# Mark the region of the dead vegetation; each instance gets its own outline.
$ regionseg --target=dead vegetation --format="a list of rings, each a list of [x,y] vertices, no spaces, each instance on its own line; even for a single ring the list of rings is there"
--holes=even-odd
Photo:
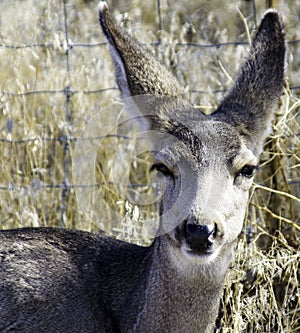
[[[0,2],[0,53],[1,57],[0,78],[0,149],[1,159],[0,198],[0,227],[4,229],[28,226],[61,226],[95,231],[105,229],[126,240],[146,244],[154,227],[145,226],[142,221],[155,216],[155,205],[140,207],[128,201],[128,184],[144,185],[149,165],[143,156],[138,156],[131,165],[133,171],[116,184],[109,178],[112,166],[117,165],[122,176],[122,156],[135,150],[124,138],[116,136],[116,129],[107,140],[100,136],[107,134],[103,129],[101,133],[89,132],[89,126],[102,111],[102,120],[115,125],[115,119],[108,106],[118,95],[114,81],[110,58],[98,25],[96,1],[44,1],[27,0],[15,2],[5,1]],[[300,221],[300,85],[300,4],[296,1],[278,0],[276,4],[284,19],[289,47],[287,62],[287,85],[276,114],[273,130],[261,159],[261,167],[252,190],[244,231],[237,244],[235,260],[228,274],[217,332],[300,332],[299,243]],[[158,15],[157,1],[119,1],[111,3],[115,15],[123,25],[142,42],[156,44],[151,49],[176,75],[190,93],[192,101],[208,113],[216,106],[230,85],[247,50],[247,43],[265,9],[265,2],[257,2],[255,13],[252,1],[190,1],[184,5],[180,2],[160,1],[161,22]],[[94,184],[74,183],[72,170],[78,138],[92,138],[98,150]],[[136,191],[148,192],[149,186],[130,186],[130,197],[134,197]],[[78,191],[90,197],[89,205],[83,207],[78,200]],[[117,212],[122,218],[113,222],[111,211]],[[229,42],[238,42],[243,44],[225,44]],[[106,204],[113,209],[108,210]]]

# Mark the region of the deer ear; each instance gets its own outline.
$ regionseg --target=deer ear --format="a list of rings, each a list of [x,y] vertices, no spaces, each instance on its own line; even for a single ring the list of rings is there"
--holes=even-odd
[[[110,51],[114,64],[117,83],[121,92],[122,97],[150,94],[155,95],[163,95],[171,97],[179,97],[184,95],[184,91],[180,86],[176,78],[169,72],[156,60],[152,56],[141,44],[120,27],[116,23],[109,13],[107,3],[101,1],[99,5],[99,20],[103,31],[109,44]]]
[[[246,139],[249,146],[256,154],[260,154],[264,141],[269,133],[271,128],[271,121],[273,117],[273,113],[283,89],[284,85],[284,74],[286,47],[285,44],[285,35],[282,21],[278,13],[273,10],[268,10],[261,23],[257,34],[252,44],[249,55],[241,69],[233,87],[218,108],[211,116],[217,119],[232,124]]]
[[[128,114],[139,122],[144,130],[152,128],[161,128],[163,123],[166,125],[171,113],[173,118],[180,118],[182,114],[185,118],[186,112],[189,112],[189,117],[197,117],[199,118],[203,116],[198,110],[194,110],[191,104],[184,99],[185,92],[173,75],[152,56],[150,52],[116,23],[109,13],[107,3],[101,1],[99,5],[99,18],[100,24],[108,42],[111,55],[114,64],[116,80]]]

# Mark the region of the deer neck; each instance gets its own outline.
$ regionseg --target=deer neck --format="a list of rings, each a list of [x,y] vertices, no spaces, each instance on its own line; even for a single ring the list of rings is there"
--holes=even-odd
[[[151,246],[144,252],[143,259],[139,267],[140,273],[135,283],[126,289],[130,291],[130,296],[125,297],[125,301],[115,313],[115,318],[124,324],[122,332],[129,332],[133,333],[148,332],[151,327],[151,333],[171,332],[176,333],[205,333],[212,332],[218,311],[219,303],[223,288],[223,282],[230,256],[226,253],[217,260],[204,267],[194,262],[190,262],[180,254],[180,248],[174,247],[171,237],[167,234],[156,238]],[[133,282],[129,278],[129,283]]]
[[[169,240],[167,236],[161,236],[155,240],[152,249],[151,263],[148,268],[147,281],[145,281],[144,288],[145,303],[137,318],[135,333],[143,331],[143,325],[154,325],[153,332],[161,332],[161,331],[177,333],[212,332],[217,314],[219,305],[219,301],[222,294],[222,286],[226,270],[220,274],[221,269],[217,269],[217,264],[212,263],[212,268],[202,268],[190,269],[190,274],[183,272],[181,268],[176,264],[174,264],[174,254],[170,248]],[[213,276],[217,270],[218,272],[217,276]]]

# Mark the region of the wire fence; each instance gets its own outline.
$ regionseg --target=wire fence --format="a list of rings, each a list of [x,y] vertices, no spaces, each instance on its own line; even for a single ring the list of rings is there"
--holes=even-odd
[[[61,192],[61,225],[63,228],[66,224],[67,194],[71,189],[78,188],[90,188],[100,186],[104,184],[98,183],[89,185],[85,184],[72,184],[68,178],[70,166],[70,144],[82,140],[102,140],[106,138],[102,136],[81,138],[72,136],[67,131],[63,136],[55,137],[48,137],[44,136],[19,140],[0,138],[0,142],[9,145],[25,145],[31,142],[39,141],[48,142],[58,142],[63,145],[64,154],[63,155],[63,178],[61,183],[55,184],[44,184],[33,181],[30,185],[31,188],[37,187],[40,189],[59,189]],[[59,90],[33,90],[21,92],[4,91],[0,91],[0,96],[15,97],[24,97],[32,95],[62,95],[65,99],[65,120],[71,127],[72,123],[71,117],[72,113],[72,106],[71,102],[74,97],[79,94],[89,95],[94,94],[100,95],[106,92],[117,90],[117,86],[112,86],[101,89],[93,90],[77,90],[72,88],[72,86],[66,86]],[[68,76],[71,71],[71,61],[70,54],[77,48],[102,48],[107,46],[106,42],[88,44],[80,43],[71,43],[69,35],[67,0],[63,0],[64,29],[65,41],[61,47],[65,47],[65,65]],[[228,42],[224,43],[208,44],[186,43],[175,43],[175,48],[201,48],[205,49],[214,48],[222,48],[230,46],[247,46],[248,42]],[[38,43],[28,44],[0,44],[0,48],[5,48],[14,50],[39,48],[44,49],[52,49],[56,46],[52,43]],[[18,191],[21,189],[28,189],[28,186],[10,184],[6,185],[1,184],[0,191]],[[161,10],[161,1],[157,0],[156,4],[157,16],[157,27],[160,32],[163,26]],[[190,90],[190,93],[195,93],[200,94],[223,93],[227,91],[223,89],[217,90]],[[256,25],[257,19],[255,1],[253,0],[253,17]],[[291,86],[289,89],[297,93],[300,92],[300,82],[299,85]],[[300,44],[300,39],[288,40],[288,44],[293,45]],[[156,42],[150,44],[156,47],[162,43],[159,37]],[[9,122],[6,125],[8,132],[13,127],[13,123]],[[116,135],[112,135],[107,137],[126,138],[125,136]],[[132,187],[139,186],[144,186],[144,184],[131,184]]]

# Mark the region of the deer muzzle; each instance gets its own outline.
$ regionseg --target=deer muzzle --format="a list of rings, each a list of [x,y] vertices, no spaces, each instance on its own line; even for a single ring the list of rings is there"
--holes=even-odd
[[[183,229],[184,233],[185,240],[187,244],[194,253],[210,253],[213,249],[213,245],[215,241],[217,234],[217,228],[216,224],[200,225],[199,224],[186,222]]]

